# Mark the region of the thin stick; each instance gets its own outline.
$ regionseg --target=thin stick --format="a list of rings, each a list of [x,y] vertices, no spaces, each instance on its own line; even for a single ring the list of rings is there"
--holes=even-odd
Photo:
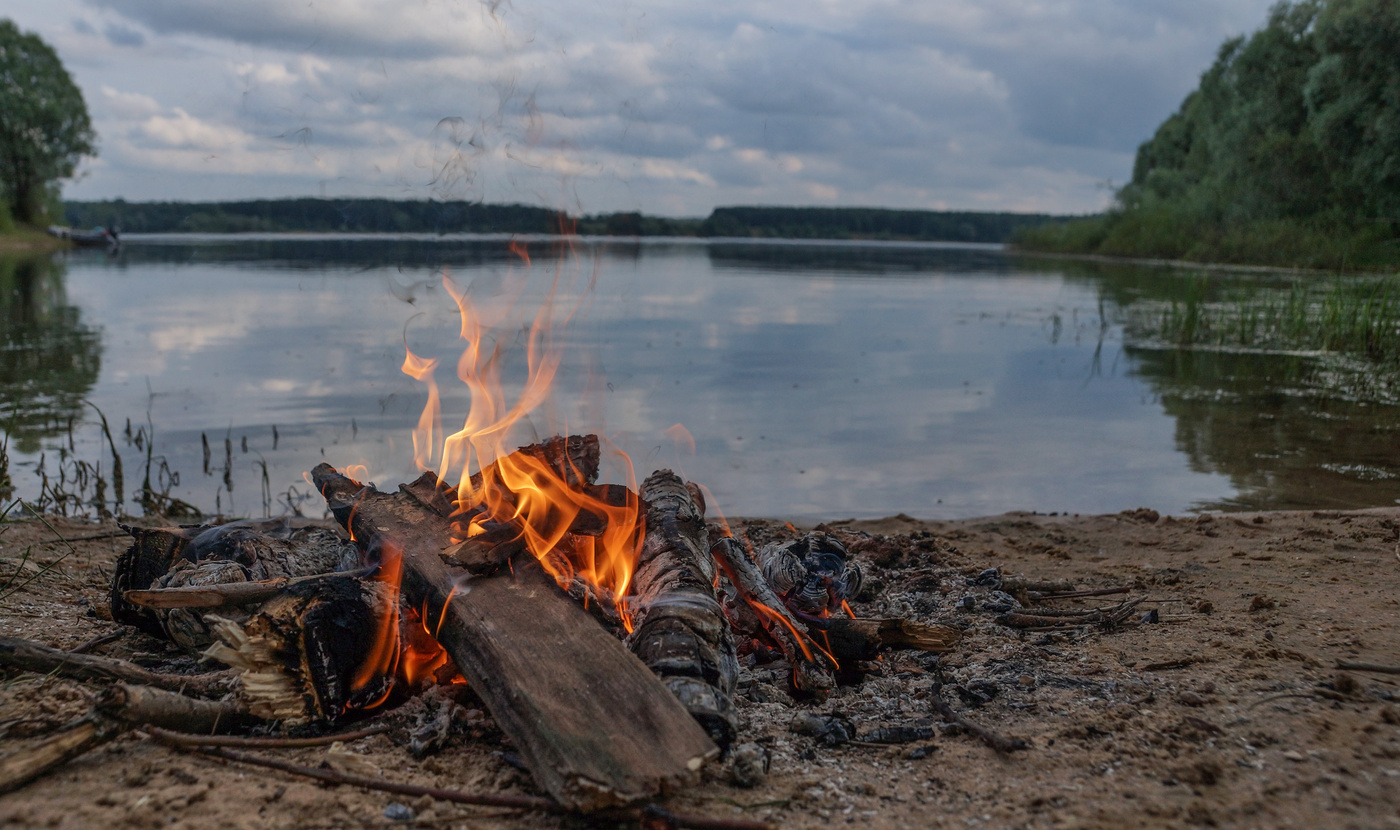
[[[1114,588],[1055,593],[1049,593],[1041,594],[1034,599],[1038,600],[1069,599],[1111,595],[1128,593],[1132,587],[1120,587]]]
[[[73,680],[118,681],[207,697],[217,697],[227,693],[236,673],[230,670],[188,676],[153,673],[129,661],[92,655],[68,653],[20,638],[0,637],[0,667],[46,674],[53,674]]]
[[[124,591],[122,595],[123,599],[135,605],[156,609],[201,608],[217,608],[258,603],[278,595],[291,585],[337,576],[352,576],[356,574],[325,573],[291,578],[283,577],[262,581]]]
[[[75,647],[67,652],[69,654],[79,654],[101,645],[120,639],[126,633],[125,630],[118,630],[95,636]]]
[[[328,768],[310,767],[220,747],[194,748],[171,742],[171,748],[273,769],[322,781],[411,796],[427,796],[433,799],[463,804],[499,807],[570,815],[575,812],[548,798],[533,796],[498,794],[475,794],[452,790],[415,785],[344,773]],[[609,818],[639,820],[646,817],[655,817],[668,821],[678,827],[687,827],[699,830],[775,830],[774,824],[754,820],[714,818],[669,812],[655,805],[643,807],[601,811],[595,815]]]
[[[183,733],[155,727],[149,727],[144,730],[163,743],[191,747],[291,748],[313,747],[356,740],[389,731],[391,727],[387,724],[379,724],[368,728],[355,731],[314,737],[294,738],[263,738]]]
[[[1020,738],[1009,738],[993,732],[974,723],[952,709],[941,696],[942,682],[940,671],[936,669],[936,676],[930,691],[930,696],[936,710],[946,723],[955,725],[972,734],[997,752],[1007,754],[1015,751],[1029,749],[1032,745]]]
[[[1362,662],[1338,661],[1337,668],[1344,670],[1364,671],[1378,673],[1400,675],[1400,666],[1394,666]]]

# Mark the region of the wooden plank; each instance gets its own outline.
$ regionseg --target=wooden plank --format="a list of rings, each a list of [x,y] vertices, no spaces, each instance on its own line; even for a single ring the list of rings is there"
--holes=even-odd
[[[363,486],[323,464],[311,473],[334,514],[373,555],[402,557],[403,593],[413,607],[428,608],[426,623],[515,745],[539,786],[562,804],[579,810],[594,810],[651,797],[696,781],[700,767],[720,751],[655,675],[576,604],[565,597],[530,557],[523,557],[509,570],[478,578],[448,566],[438,555],[449,543],[451,522],[408,496],[387,494]]]

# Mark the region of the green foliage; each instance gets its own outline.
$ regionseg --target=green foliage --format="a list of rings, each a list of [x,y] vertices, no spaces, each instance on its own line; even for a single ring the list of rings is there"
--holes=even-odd
[[[72,175],[80,158],[94,154],[95,136],[82,95],[52,48],[35,34],[21,32],[11,20],[0,20],[0,189],[14,219],[31,224],[43,219],[50,193],[49,184]]]
[[[1059,228],[1025,231],[1015,241],[1032,249],[1342,269],[1400,263],[1400,50],[1400,5],[1390,0],[1299,0],[1275,5],[1264,28],[1248,38],[1228,39],[1196,89],[1139,149],[1131,181],[1117,193],[1118,206],[1108,213]]]
[[[1041,225],[1056,219],[1050,215],[1010,213],[926,211],[859,208],[722,207],[715,209],[699,228],[699,235],[714,237],[749,237],[807,239],[855,239],[948,241],[998,243],[1006,241],[1017,229]]]

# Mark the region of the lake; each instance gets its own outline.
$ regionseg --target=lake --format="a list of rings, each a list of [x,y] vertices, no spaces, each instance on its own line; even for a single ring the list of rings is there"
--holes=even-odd
[[[127,508],[150,463],[153,485],[206,510],[245,515],[323,509],[302,475],[317,463],[365,464],[381,488],[416,476],[410,436],[425,401],[424,387],[401,372],[405,347],[439,359],[445,421],[459,425],[470,399],[451,371],[459,351],[457,307],[440,282],[444,271],[486,308],[500,310],[508,392],[525,378],[525,328],[560,270],[559,317],[578,305],[566,329],[554,329],[564,355],[554,396],[515,437],[522,441],[560,429],[600,431],[631,456],[639,475],[667,466],[706,486],[728,515],[831,519],[906,514],[927,518],[964,517],[1019,510],[1102,514],[1143,506],[1174,514],[1197,509],[1340,508],[1395,504],[1400,497],[1400,461],[1394,453],[1400,406],[1338,385],[1337,363],[1311,352],[1176,348],[1133,328],[1178,294],[1191,274],[1170,269],[1017,258],[994,246],[698,240],[581,240],[563,253],[548,239],[524,239],[528,268],[503,237],[296,236],[132,237],[118,256],[76,251],[52,261],[0,261],[1,394],[15,494],[31,499],[71,490],[112,469],[96,413],[104,412],[124,469]]]

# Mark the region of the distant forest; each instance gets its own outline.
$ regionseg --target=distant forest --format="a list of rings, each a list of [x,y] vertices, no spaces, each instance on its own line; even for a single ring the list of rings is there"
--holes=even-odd
[[[678,236],[943,241],[1004,243],[1015,231],[1064,218],[1040,214],[923,211],[852,208],[717,207],[707,218],[680,219],[649,216],[634,212],[565,217],[550,209],[514,204],[489,204],[460,201],[401,201],[382,199],[302,199],[199,203],[102,201],[65,203],[66,218],[73,227],[114,227],[125,233],[347,232],[352,233],[559,233],[562,229],[582,234],[622,236]]]
[[[1400,265],[1400,50],[1400,3],[1395,0],[1303,0],[1278,3],[1259,32],[1225,41],[1198,87],[1138,150],[1131,181],[1117,193],[1117,205],[1102,216],[1019,231],[1015,242],[1024,249],[1341,269]]]

